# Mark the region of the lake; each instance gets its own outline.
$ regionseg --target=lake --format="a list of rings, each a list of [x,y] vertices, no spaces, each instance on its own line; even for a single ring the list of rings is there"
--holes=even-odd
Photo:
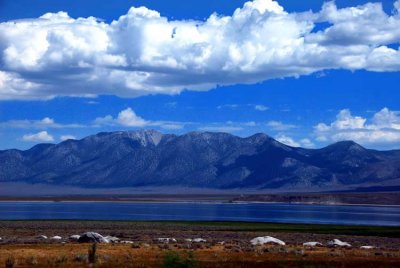
[[[0,220],[33,220],[42,219],[95,220],[177,220],[210,221],[236,221],[259,222],[294,223],[335,224],[366,225],[400,226],[400,207],[372,206],[336,206],[314,205],[286,204],[244,203],[235,204],[223,203],[147,203],[125,202],[0,202]]]

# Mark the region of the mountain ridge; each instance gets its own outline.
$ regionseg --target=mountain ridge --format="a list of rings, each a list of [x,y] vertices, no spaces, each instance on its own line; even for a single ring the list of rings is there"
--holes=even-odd
[[[158,187],[171,186],[219,189],[332,189],[343,187],[363,187],[400,178],[400,150],[380,151],[367,149],[352,141],[344,141],[335,143],[320,149],[310,149],[293,147],[280,143],[264,133],[257,133],[248,137],[240,137],[221,132],[190,132],[182,135],[164,134],[154,130],[148,130],[103,132],[77,140],[67,140],[57,144],[38,144],[25,151],[13,149],[0,151],[0,182],[21,182],[76,186],[92,188],[127,187]]]

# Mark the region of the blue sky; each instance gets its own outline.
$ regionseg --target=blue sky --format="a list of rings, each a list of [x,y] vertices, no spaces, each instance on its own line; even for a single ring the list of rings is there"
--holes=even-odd
[[[400,73],[399,31],[400,21],[395,1],[337,1],[324,6],[324,1],[281,1],[277,4],[268,0],[257,0],[243,8],[246,1],[174,1],[156,0],[138,1],[12,0],[0,0],[0,104],[0,149],[18,148],[26,149],[40,142],[58,142],[67,138],[80,138],[102,131],[129,130],[152,128],[167,133],[185,133],[189,131],[223,131],[242,136],[263,132],[289,145],[316,148],[341,140],[352,139],[369,148],[386,149],[400,148]],[[182,47],[159,38],[151,31],[163,31],[171,26]],[[135,9],[126,20],[118,19],[132,7],[147,6],[146,11]],[[222,41],[211,40],[215,31],[224,33]],[[215,12],[219,14],[211,26],[205,22]],[[46,13],[64,11],[69,15],[62,14],[38,18]],[[91,16],[105,20],[79,21],[78,17],[86,18]],[[222,15],[232,19],[232,24],[224,24]],[[358,25],[356,31],[343,27],[350,24]],[[238,7],[242,9],[234,20],[232,15]],[[203,48],[201,57],[192,53]],[[201,35],[193,32],[192,27],[200,29]],[[223,54],[227,47],[233,51],[228,55]],[[278,54],[267,54],[276,49]],[[322,52],[312,55],[313,50]],[[102,42],[110,44],[106,48]]]

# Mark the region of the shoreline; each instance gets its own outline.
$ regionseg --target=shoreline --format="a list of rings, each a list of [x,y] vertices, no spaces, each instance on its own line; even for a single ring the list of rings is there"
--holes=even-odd
[[[151,200],[147,199],[107,199],[109,198],[99,199],[95,198],[92,200],[84,198],[83,199],[67,198],[6,198],[0,197],[0,203],[17,202],[22,203],[26,202],[33,203],[133,203],[138,204],[142,203],[145,204],[147,203],[152,204],[156,203],[169,204],[211,204],[237,205],[246,204],[270,204],[293,205],[325,206],[357,206],[380,207],[400,207],[400,204],[385,204],[369,203],[365,203],[325,202],[300,202],[266,201],[242,201],[220,200],[219,201],[210,199],[198,200],[185,200],[177,199],[173,200],[169,199],[155,199]]]
[[[321,205],[345,205],[368,206],[400,206],[400,192],[376,192],[372,193],[348,192],[343,193],[333,192],[306,193],[302,192],[296,193],[239,193],[235,192],[213,193],[177,193],[173,194],[169,193],[153,193],[141,192],[143,193],[119,194],[75,194],[71,193],[59,194],[26,194],[22,195],[6,194],[0,194],[0,202],[5,202],[10,201],[14,202],[21,201],[31,202],[38,201],[61,202],[73,201],[78,202],[95,202],[126,202],[145,203],[149,202],[156,203],[223,203],[225,204],[230,203],[236,204],[247,203],[284,204]]]
[[[97,200],[91,201],[82,201],[70,200],[54,201],[48,200],[50,201],[28,200],[11,200],[7,201],[3,200],[0,200],[0,204],[3,203],[17,202],[18,203],[116,203],[149,204],[155,204],[159,203],[164,204],[211,204],[209,205],[218,204],[230,205],[253,204],[266,204],[293,205],[318,206],[325,206],[329,207],[340,206],[368,207],[400,207],[400,205],[391,205],[369,204],[359,204],[339,203],[335,204],[313,203],[296,203],[274,202],[256,202],[258,201],[252,202],[211,202],[203,201],[205,202],[197,201],[111,201],[107,200],[101,201]]]
[[[373,225],[351,224],[327,223],[276,222],[246,221],[208,220],[127,220],[101,219],[0,219],[0,225],[2,224],[11,222],[24,224],[35,223],[58,223],[79,224],[124,224],[163,225],[177,225],[215,227],[243,228],[251,230],[267,229],[272,228],[275,232],[280,228],[287,230],[304,231],[320,230],[316,233],[331,233],[331,231],[339,231],[343,230],[347,231],[364,232],[364,235],[368,235],[369,232],[375,233],[374,232],[383,230],[387,231],[390,230],[393,235],[400,238],[400,225]]]

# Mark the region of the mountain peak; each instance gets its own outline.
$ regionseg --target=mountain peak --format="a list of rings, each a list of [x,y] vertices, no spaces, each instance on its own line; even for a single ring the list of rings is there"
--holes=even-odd
[[[137,131],[130,132],[126,132],[122,134],[124,135],[126,134],[129,138],[137,140],[141,143],[142,146],[146,146],[151,145],[157,146],[160,142],[163,136],[163,134],[155,130],[151,129],[146,129]]]
[[[328,146],[328,147],[335,148],[343,150],[354,151],[354,152],[358,151],[362,151],[366,150],[366,149],[357,143],[353,141],[349,140],[345,140],[347,141],[340,141]]]
[[[246,139],[251,141],[252,142],[256,144],[261,144],[268,140],[271,140],[271,137],[270,137],[264,133],[257,133],[255,134],[254,134],[246,138]]]
[[[155,130],[149,129],[142,129],[144,130],[131,131],[127,131],[105,132],[101,132],[95,135],[89,136],[83,140],[89,140],[93,142],[102,141],[106,142],[112,140],[117,141],[122,138],[125,138],[138,141],[142,146],[147,146],[152,145],[157,146],[160,142],[163,136],[163,134]]]
[[[248,137],[249,138],[265,139],[269,139],[271,137],[264,133],[256,133]]]

